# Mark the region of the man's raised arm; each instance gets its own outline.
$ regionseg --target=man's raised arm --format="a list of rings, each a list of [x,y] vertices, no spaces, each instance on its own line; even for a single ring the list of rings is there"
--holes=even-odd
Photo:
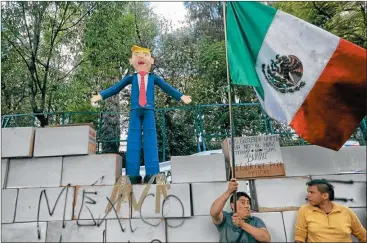
[[[219,224],[223,221],[223,212],[222,212],[226,202],[233,192],[237,190],[238,186],[238,183],[237,183],[235,178],[232,178],[228,185],[228,189],[218,198],[214,201],[212,205],[210,210],[210,214],[214,223],[218,225]]]

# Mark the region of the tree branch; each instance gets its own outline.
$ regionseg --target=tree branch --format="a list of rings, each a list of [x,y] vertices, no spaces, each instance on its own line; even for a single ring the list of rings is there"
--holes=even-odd
[[[2,16],[2,20],[3,24],[6,28],[6,29],[10,31],[10,33],[12,33],[14,37],[20,41],[23,46],[25,46],[25,45],[22,39],[20,39],[20,37],[14,32],[12,28],[8,27],[11,25],[3,18],[3,14]]]
[[[21,7],[22,5],[23,18],[25,23],[26,31],[27,29],[27,34],[29,42],[29,43],[31,50],[33,50],[31,38],[27,22],[26,17],[24,5],[24,2],[20,2]]]
[[[367,38],[364,36],[358,34],[356,33],[348,32],[344,34],[347,35],[352,35],[364,41],[367,41]]]
[[[88,9],[81,17],[80,19],[79,17],[79,20],[70,26],[65,28],[60,29],[59,31],[65,31],[69,29],[70,29],[78,24],[79,24],[79,23],[89,12],[89,11],[93,9],[97,4],[94,4],[91,9]]]
[[[47,64],[45,64],[36,57],[35,61],[39,64],[43,66],[45,69],[46,65]]]
[[[51,108],[52,98],[52,90],[49,95],[48,109],[48,112],[51,112]]]
[[[320,7],[319,7],[315,4],[317,3],[313,1],[312,3],[314,7],[317,11],[319,11],[320,14],[325,16],[329,19],[330,19],[333,17],[325,11]]]
[[[61,19],[60,22],[57,27],[56,32],[59,32],[61,28],[65,22],[67,18],[65,18],[70,3],[68,2],[66,2],[66,6],[65,6],[63,14]],[[56,24],[56,13],[55,15],[55,18],[54,19]],[[53,30],[55,29],[52,29],[52,33],[53,35]]]
[[[36,62],[39,47],[42,21],[43,21],[44,11],[45,13],[47,6],[45,4],[39,13],[38,11],[37,13],[34,28],[33,48],[31,54],[30,67],[31,67],[30,71],[33,77],[33,73],[35,76],[35,80],[41,92],[42,92],[42,88],[38,74]]]
[[[14,110],[16,110],[20,104],[26,97],[25,93],[23,91],[22,97],[17,101],[13,104],[14,108]]]
[[[66,18],[64,18],[66,14],[67,10],[66,12],[67,8],[68,10],[69,4],[66,6],[63,18],[64,19],[64,23],[61,25],[59,26],[61,26],[68,20],[69,20],[72,15],[75,14],[76,10],[80,8],[79,7],[82,5],[82,1]]]
[[[65,78],[76,68],[86,61],[86,59],[84,59],[82,60],[69,71],[62,77],[57,79],[57,82],[60,81]]]
[[[137,19],[136,2],[134,2],[134,13],[135,19],[134,17],[135,22],[136,32],[138,39],[140,43],[140,45],[144,45],[144,43],[143,43],[141,38],[140,33],[138,26]]]
[[[364,27],[364,33],[366,33],[366,29],[367,25],[366,20],[366,10],[367,2],[364,2],[360,3],[360,9],[362,12],[363,20],[365,21],[363,22],[364,24],[365,29]]]
[[[23,53],[18,49],[17,45],[16,45],[8,38],[7,37],[4,33],[2,36],[12,45],[16,52],[18,52],[18,53],[21,57],[25,63],[28,69],[30,69],[30,67],[27,61],[23,55]]]
[[[7,23],[2,17],[3,22],[6,27],[6,29],[10,31],[10,33],[12,33],[14,37],[15,37],[21,42],[22,46],[26,46],[23,41],[19,38],[19,36],[15,34],[11,28],[9,28],[9,23]],[[45,64],[36,57],[36,59],[34,60],[36,60],[38,64],[43,65],[41,66],[45,67]],[[26,53],[22,53],[25,55],[30,58],[32,57],[32,54]],[[14,43],[13,46],[15,45]]]

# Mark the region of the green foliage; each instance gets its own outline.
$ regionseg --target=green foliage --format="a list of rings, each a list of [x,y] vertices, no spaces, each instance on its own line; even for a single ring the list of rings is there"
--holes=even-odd
[[[184,2],[188,13],[185,26],[174,30],[170,23],[160,16],[156,16],[147,2],[4,2],[2,6],[1,55],[2,68],[1,77],[2,81],[1,102],[2,114],[44,112],[59,112],[58,115],[38,117],[45,124],[57,124],[62,120],[60,111],[65,111],[67,121],[74,123],[94,123],[100,131],[99,141],[115,141],[102,143],[102,152],[122,152],[118,140],[123,139],[120,132],[127,133],[130,91],[127,87],[119,94],[101,103],[99,108],[92,107],[90,103],[91,96],[101,90],[109,87],[121,79],[127,68],[131,74],[134,70],[129,66],[130,49],[133,44],[143,45],[152,49],[155,60],[154,72],[183,93],[192,96],[193,101],[192,105],[228,104],[228,88],[222,2]],[[198,148],[217,149],[224,138],[230,134],[228,106],[190,108],[176,101],[157,88],[156,93],[156,108],[180,107],[180,111],[161,111],[156,113],[160,160],[165,152],[166,161],[175,155],[185,155],[195,153]],[[367,47],[366,36],[367,23],[366,18],[366,4],[362,2],[268,2],[275,7],[296,16],[365,48]],[[292,130],[287,126],[268,119],[259,106],[233,107],[235,136],[258,135],[273,132],[281,133],[281,146],[304,144],[303,140],[288,134]],[[234,103],[257,102],[256,94],[250,86],[233,86],[233,97]],[[11,121],[12,125],[33,125],[35,121],[32,115]],[[93,112],[106,111],[111,113],[102,117],[98,114],[78,115],[71,113],[80,111]],[[358,141],[363,141],[362,135],[357,131],[354,136]]]
[[[367,36],[366,38],[367,24],[366,17],[367,11],[365,2],[358,2],[352,1],[346,2],[333,1],[329,2],[272,2],[272,6],[283,11],[298,17],[310,23],[320,27],[340,37],[350,41],[362,47],[367,48]]]

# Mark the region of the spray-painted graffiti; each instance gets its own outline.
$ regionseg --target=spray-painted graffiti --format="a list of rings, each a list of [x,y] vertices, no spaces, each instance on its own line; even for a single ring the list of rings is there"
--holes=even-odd
[[[154,185],[150,184],[145,185],[143,191],[140,195],[135,193],[132,185],[127,185],[117,184],[114,186],[102,186],[72,187],[69,185],[63,188],[58,195],[54,205],[50,205],[47,193],[47,188],[41,191],[39,199],[37,217],[37,231],[38,239],[42,239],[39,225],[40,219],[39,215],[42,208],[42,200],[46,201],[49,215],[52,216],[58,204],[63,203],[63,207],[62,228],[65,229],[65,221],[71,220],[65,214],[67,207],[73,207],[73,212],[72,221],[77,223],[77,227],[99,227],[108,220],[117,224],[122,233],[129,231],[130,233],[139,232],[139,227],[133,224],[139,220],[150,227],[159,227],[164,222],[169,227],[179,227],[184,223],[185,209],[184,204],[178,196],[174,195],[169,195],[170,185],[164,184],[158,184]],[[166,211],[171,201],[181,206],[175,208],[182,220],[178,225],[170,225],[165,219],[167,218]],[[72,205],[68,205],[67,195],[70,188],[74,188],[74,199]],[[149,219],[143,212],[154,211],[155,216]],[[101,238],[105,243],[107,238],[106,228],[101,233]],[[146,199],[154,197],[155,210],[152,210],[151,199],[148,204]],[[60,235],[55,241],[63,242],[63,236],[61,232]],[[64,203],[60,199],[63,193],[66,193]],[[148,239],[154,242],[160,242],[160,239]],[[149,193],[151,188],[155,188],[155,193]],[[134,221],[133,219],[133,211],[138,212],[134,214]],[[127,220],[129,225],[123,225],[127,223]],[[130,240],[126,239],[127,243]]]

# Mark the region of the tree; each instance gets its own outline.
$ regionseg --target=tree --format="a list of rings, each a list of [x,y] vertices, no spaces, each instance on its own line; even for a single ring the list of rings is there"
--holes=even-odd
[[[276,8],[302,19],[310,23],[326,30],[340,37],[350,41],[355,44],[365,48],[367,48],[367,40],[366,33],[367,29],[366,12],[367,14],[366,6],[366,2],[348,1],[350,2],[272,2],[272,5]]]
[[[52,110],[52,95],[57,89],[57,83],[68,77],[68,75],[83,62],[79,60],[72,61],[72,67],[67,68],[65,62],[61,59],[66,58],[70,66],[70,60],[76,57],[65,50],[70,42],[69,38],[77,38],[78,31],[78,27],[90,10],[89,3],[85,2],[76,3],[70,2],[6,2],[2,7],[2,40],[8,42],[13,50],[17,53],[26,67],[27,73],[27,89],[24,89],[24,93],[28,96],[31,108],[34,113],[41,113]],[[42,126],[48,125],[48,119],[43,113],[36,116],[40,121]]]

